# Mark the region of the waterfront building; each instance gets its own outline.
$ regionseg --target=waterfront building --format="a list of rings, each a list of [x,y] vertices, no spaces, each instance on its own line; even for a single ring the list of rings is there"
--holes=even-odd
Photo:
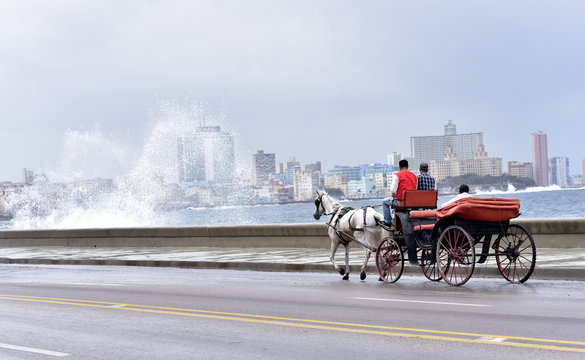
[[[520,177],[533,178],[533,168],[532,163],[528,162],[511,161],[507,163],[508,170],[507,171],[510,176]]]
[[[319,187],[320,178],[319,180],[320,174],[318,172],[306,171],[295,173],[294,180],[294,197],[296,201],[305,201],[314,199],[315,194]]]
[[[347,185],[348,183],[347,176],[343,174],[327,174],[324,178],[324,186],[325,190],[331,189],[335,189],[341,191],[344,195],[347,194]]]
[[[399,171],[399,165],[388,164],[374,163],[372,164],[364,164],[359,166],[359,178],[372,174],[376,174],[391,173]]]
[[[280,185],[276,185],[274,186],[275,194],[275,201],[281,203],[294,201],[294,187],[292,186]]]
[[[386,173],[375,173],[366,175],[366,177],[374,181],[376,193],[377,196],[384,197],[391,196],[390,188],[392,183],[392,177],[393,173],[388,172]]]
[[[333,169],[329,170],[328,174],[332,175],[337,174],[345,175],[347,179],[347,181],[355,180],[359,180],[361,178],[360,173],[360,167],[358,166],[342,166],[336,165]]]
[[[275,153],[266,153],[262,150],[258,150],[256,154],[253,154],[252,168],[253,184],[260,186],[266,183],[269,179],[269,175],[275,173],[276,168],[275,157]]]
[[[233,181],[235,169],[235,160],[234,139],[232,133],[221,131],[220,126],[205,126],[199,128],[194,132],[178,138],[178,156],[179,178],[180,182],[228,183]]]
[[[375,181],[368,177],[364,177],[359,180],[350,180],[347,186],[348,188],[347,197],[352,198],[363,198],[376,197],[377,195],[376,186]]]
[[[534,175],[533,179],[535,180],[536,185],[541,186],[550,186],[550,175],[548,155],[547,135],[541,131],[536,132],[531,134],[533,147],[532,148],[533,159]]]
[[[455,146],[448,146],[444,159],[440,161],[434,160],[430,160],[430,174],[438,181],[443,180],[448,177],[455,177],[470,174],[475,174],[481,176],[502,176],[502,159],[495,157],[489,157],[484,145],[480,144],[477,148],[473,158],[469,159],[460,159],[455,151]]]
[[[295,177],[296,174],[302,171],[300,162],[296,161],[296,157],[291,157],[285,164],[283,171],[283,172],[285,176],[285,185],[290,185],[290,186],[294,185]]]
[[[551,183],[559,186],[563,188],[568,187],[570,178],[569,171],[569,159],[565,157],[554,157],[550,159],[551,179]]]
[[[444,127],[444,135],[434,136],[421,136],[411,137],[411,160],[409,160],[411,170],[417,169],[421,162],[439,161],[443,161],[448,147],[452,147],[452,151],[457,154],[458,159],[463,160],[474,159],[478,148],[483,142],[483,135],[481,132],[477,133],[459,134],[456,133],[456,125],[450,120]]]
[[[305,167],[305,171],[309,171],[320,174],[319,175],[319,186],[323,185],[322,170],[321,161],[317,161],[317,162],[310,164],[306,164]]]
[[[478,150],[475,155],[473,159],[462,160],[462,174],[476,174],[482,176],[488,175],[492,176],[497,177],[502,175],[502,159],[495,157],[489,157],[487,152],[485,150],[485,146],[482,144],[478,146]]]

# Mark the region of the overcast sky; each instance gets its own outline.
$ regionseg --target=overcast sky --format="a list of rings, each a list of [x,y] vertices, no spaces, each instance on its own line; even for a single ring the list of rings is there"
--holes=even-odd
[[[141,144],[147,125],[161,100],[202,103],[211,114],[221,115],[238,136],[239,148],[251,162],[251,154],[259,149],[276,154],[278,162],[294,156],[304,164],[321,160],[326,167],[386,161],[386,155],[396,150],[410,156],[410,136],[443,135],[443,126],[450,118],[457,126],[458,133],[483,132],[487,153],[508,160],[532,161],[530,133],[541,130],[548,134],[549,156],[569,156],[572,174],[581,172],[581,159],[585,158],[583,139],[585,132],[585,1],[572,1],[344,1],[340,0],[252,1],[30,1],[0,1],[0,180],[21,181],[23,167],[39,171],[62,158],[63,135],[69,130],[82,131],[99,126],[102,132],[126,144]]]

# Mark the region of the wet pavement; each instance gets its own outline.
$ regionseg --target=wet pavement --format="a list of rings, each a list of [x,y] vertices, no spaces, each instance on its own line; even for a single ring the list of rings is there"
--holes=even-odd
[[[225,248],[213,247],[181,248],[175,247],[129,248],[77,248],[56,246],[52,247],[18,248],[0,248],[0,263],[49,264],[106,265],[200,268],[215,268],[272,271],[298,271],[331,272],[335,270],[329,260],[329,249],[289,248]],[[575,280],[585,280],[585,249],[557,249],[543,248],[537,250],[537,262],[533,278]],[[485,264],[476,264],[474,276],[499,276],[494,257],[489,257]],[[357,247],[350,250],[350,263],[353,274],[357,273],[364,259],[364,252]],[[343,249],[339,248],[335,259],[339,265],[343,265],[344,259]],[[420,269],[415,266],[405,265],[405,273],[420,273]],[[375,257],[371,256],[368,268],[368,272],[375,272]]]

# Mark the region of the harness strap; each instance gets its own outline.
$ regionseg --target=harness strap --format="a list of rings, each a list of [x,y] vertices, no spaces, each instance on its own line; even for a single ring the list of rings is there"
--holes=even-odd
[[[353,236],[340,230],[339,229],[339,221],[349,212],[356,209],[349,207],[339,207],[332,215],[330,219],[326,224],[327,226],[332,228],[335,232],[339,239],[341,244],[346,245],[353,241],[357,242],[361,246],[370,250],[371,251],[376,252],[377,249],[363,243],[357,239]],[[351,220],[356,211],[353,211],[348,220],[349,226],[352,231],[364,231],[364,229],[359,229],[353,228],[351,224]],[[365,211],[363,216],[364,228],[366,225],[366,216],[367,208],[372,206],[366,206],[361,209]]]
[[[349,220],[348,221],[349,226],[352,231],[363,231],[363,229],[355,228],[352,226],[352,219],[356,212],[354,211],[350,216]]]
[[[364,206],[361,208],[363,211],[363,228],[354,228],[351,223],[351,218],[350,216],[349,222],[350,229],[353,231],[364,231],[364,230],[367,225],[367,220],[366,222],[367,216],[367,212],[368,208],[374,208],[371,206]],[[355,213],[355,212],[351,215],[353,218],[353,216]]]

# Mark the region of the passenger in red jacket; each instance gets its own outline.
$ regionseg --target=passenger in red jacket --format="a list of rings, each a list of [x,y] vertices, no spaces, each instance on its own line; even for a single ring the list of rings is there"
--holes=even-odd
[[[382,203],[383,208],[384,220],[386,226],[390,228],[392,223],[391,204],[400,205],[400,204],[404,197],[404,192],[407,190],[417,190],[417,177],[415,174],[408,170],[408,161],[403,159],[399,163],[399,167],[400,171],[394,174],[392,178],[391,191],[392,197],[385,198]]]

